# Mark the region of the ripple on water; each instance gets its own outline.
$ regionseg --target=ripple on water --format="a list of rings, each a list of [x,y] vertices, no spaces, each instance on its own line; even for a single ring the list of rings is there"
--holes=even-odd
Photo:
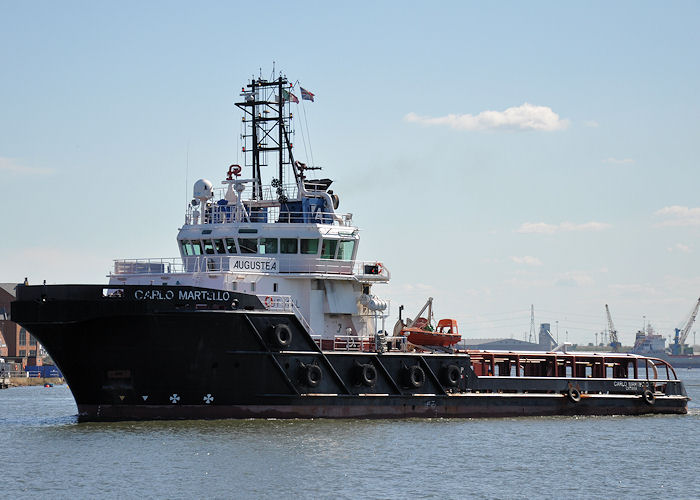
[[[325,420],[246,420],[77,423],[75,405],[67,387],[21,388],[0,391],[0,443],[4,449],[21,450],[12,455],[13,466],[33,472],[13,483],[13,493],[47,494],[56,498],[79,497],[240,497],[271,498],[300,496],[326,498],[456,498],[468,495],[487,498],[572,497],[697,497],[693,475],[668,472],[686,470],[700,459],[700,444],[697,431],[700,420],[700,407],[693,403],[687,416],[601,417],[543,417],[491,419]],[[700,400],[700,369],[687,390],[695,402]]]

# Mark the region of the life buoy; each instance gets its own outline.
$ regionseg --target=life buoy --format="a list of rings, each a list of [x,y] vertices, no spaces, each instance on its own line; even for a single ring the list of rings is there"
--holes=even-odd
[[[376,266],[377,268],[377,274],[380,275],[382,274],[383,268],[383,264],[381,262],[377,262]]]
[[[644,400],[647,404],[652,405],[655,403],[655,396],[653,392],[647,389],[643,392],[642,396]]]
[[[408,376],[408,380],[410,385],[415,388],[419,388],[423,386],[425,382],[425,373],[421,367],[417,365],[414,365],[409,368]]]
[[[445,380],[446,384],[453,387],[457,386],[458,383],[461,376],[461,370],[457,365],[451,364],[446,367],[445,372]]]
[[[316,387],[320,384],[323,375],[321,370],[319,366],[314,364],[308,364],[304,366],[305,370],[305,384],[310,387]]]
[[[292,340],[292,332],[288,325],[284,324],[279,324],[274,327],[273,334],[274,341],[281,347],[287,347],[291,344]]]
[[[576,403],[580,401],[581,399],[581,394],[580,390],[574,387],[570,387],[567,391],[567,396],[571,401]]]
[[[233,164],[229,166],[229,167],[227,175],[227,180],[233,180],[233,176],[237,176],[236,177],[240,176],[240,174],[242,170],[241,166],[237,164]]]
[[[272,307],[273,303],[273,301],[272,297],[268,296],[266,296],[264,300],[264,304],[267,308]]]

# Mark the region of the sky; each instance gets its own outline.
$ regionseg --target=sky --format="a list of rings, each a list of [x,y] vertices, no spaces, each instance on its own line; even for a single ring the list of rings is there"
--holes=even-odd
[[[360,259],[382,261],[392,274],[391,284],[373,290],[391,301],[392,325],[401,303],[411,317],[429,296],[435,297],[435,316],[457,318],[464,338],[528,337],[531,303],[537,324],[548,321],[562,342],[589,343],[607,326],[604,307],[608,303],[622,343],[632,344],[635,332],[649,322],[666,337],[686,319],[700,294],[700,215],[698,158],[700,154],[700,57],[700,3],[686,2],[354,2],[338,6],[328,2],[22,2],[0,1],[0,190],[4,206],[0,250],[0,282],[103,283],[114,259],[177,256],[176,236],[194,180],[203,177],[218,183],[231,163],[239,163],[240,113],[233,105],[250,76],[280,71],[315,94],[315,102],[303,104],[304,130],[315,164],[322,166],[341,199],[340,212],[352,212],[361,230]]]

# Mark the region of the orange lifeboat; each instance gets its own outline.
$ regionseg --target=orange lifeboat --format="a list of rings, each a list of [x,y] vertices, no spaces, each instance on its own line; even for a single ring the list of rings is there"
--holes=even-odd
[[[411,326],[403,329],[402,334],[407,337],[408,342],[416,345],[450,347],[456,344],[462,339],[458,332],[457,320],[451,319],[441,319],[438,323],[437,328],[433,330],[428,329],[428,320],[424,318],[418,318]]]

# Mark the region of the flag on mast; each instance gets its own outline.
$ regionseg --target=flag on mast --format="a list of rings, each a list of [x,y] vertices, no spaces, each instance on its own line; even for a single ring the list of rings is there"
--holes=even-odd
[[[283,99],[289,101],[299,104],[299,100],[293,93],[286,91],[288,90],[282,89],[283,95]]]
[[[302,87],[300,87],[301,94],[302,98],[302,100],[309,100],[313,102],[314,102],[314,94],[308,91]]]

